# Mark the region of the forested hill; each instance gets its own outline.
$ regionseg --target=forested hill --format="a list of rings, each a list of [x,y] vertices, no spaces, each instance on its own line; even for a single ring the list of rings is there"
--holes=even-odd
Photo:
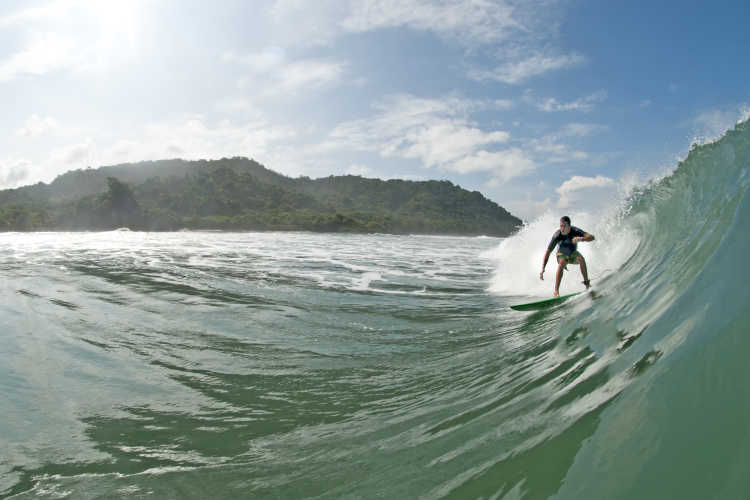
[[[59,176],[49,184],[43,183],[0,192],[0,230],[104,230],[125,227],[135,230],[217,229],[228,230],[290,230],[507,236],[520,225],[521,221],[477,191],[469,192],[447,181],[417,181],[367,179],[357,176],[333,176],[317,179],[287,177],[266,168],[253,160],[239,157],[207,161],[161,160],[71,171]]]

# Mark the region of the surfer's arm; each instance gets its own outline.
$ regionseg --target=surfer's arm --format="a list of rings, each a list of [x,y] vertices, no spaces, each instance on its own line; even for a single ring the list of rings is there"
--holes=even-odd
[[[589,242],[595,240],[595,237],[589,233],[583,233],[585,234],[581,237],[574,238],[573,241],[574,243],[581,242]]]
[[[543,275],[550,255],[551,251],[548,247],[547,249],[543,259],[543,264],[542,269],[540,273],[540,279],[544,280],[543,279]]]

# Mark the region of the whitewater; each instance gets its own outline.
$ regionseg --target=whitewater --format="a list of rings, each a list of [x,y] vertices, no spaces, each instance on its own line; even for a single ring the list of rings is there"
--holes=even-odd
[[[509,499],[652,498],[746,498],[750,489],[750,381],[746,361],[750,347],[749,268],[745,261],[750,223],[750,129],[745,121],[716,141],[696,147],[667,174],[634,187],[600,214],[570,213],[573,224],[597,236],[595,242],[578,245],[587,260],[594,288],[559,307],[531,313],[512,312],[508,305],[551,295],[555,264],[549,263],[544,281],[538,280],[543,253],[561,214],[545,214],[508,238],[280,233],[135,233],[0,233],[0,498],[505,498]],[[580,272],[572,265],[560,293],[582,290]]]

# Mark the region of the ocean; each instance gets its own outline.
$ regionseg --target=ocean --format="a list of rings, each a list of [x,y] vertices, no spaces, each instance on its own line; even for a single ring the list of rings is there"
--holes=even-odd
[[[546,214],[508,238],[287,233],[140,232],[0,233],[0,498],[213,498],[629,499],[634,498],[733,499],[750,497],[750,274],[742,256],[749,247],[750,128],[746,121],[715,142],[697,147],[669,173],[635,187],[601,214],[570,213],[573,224],[597,236],[595,242],[578,245],[587,260],[594,289],[555,308],[527,313],[513,312],[508,305],[551,296],[556,263],[549,262],[543,282],[538,276],[544,251],[561,214]],[[583,289],[579,270],[572,265],[563,281],[562,294]]]

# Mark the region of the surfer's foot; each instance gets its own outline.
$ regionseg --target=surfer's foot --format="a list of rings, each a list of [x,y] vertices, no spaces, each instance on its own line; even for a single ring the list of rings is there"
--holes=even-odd
[[[553,294],[553,297],[557,298],[558,296],[559,298],[559,293],[556,289]]]
[[[587,279],[583,281],[584,286],[585,284],[586,289],[590,288],[590,280]]]

